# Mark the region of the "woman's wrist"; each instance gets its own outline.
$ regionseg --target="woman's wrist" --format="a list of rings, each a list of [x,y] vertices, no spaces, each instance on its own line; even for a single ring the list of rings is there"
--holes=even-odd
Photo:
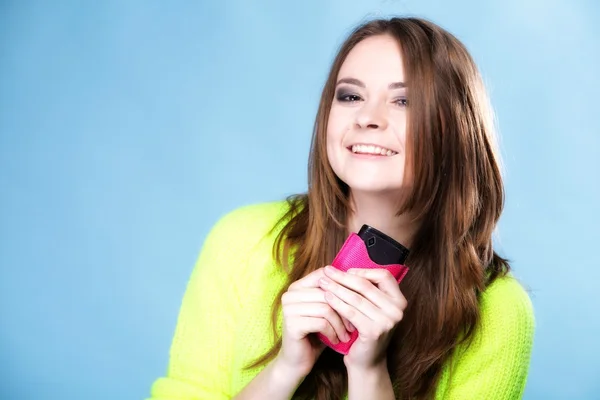
[[[276,357],[273,361],[271,366],[273,379],[276,385],[280,385],[288,387],[293,388],[294,391],[300,384],[304,379],[308,373],[306,373],[298,368],[297,366],[293,366],[288,364],[283,360],[278,357]]]
[[[387,361],[383,360],[377,364],[369,367],[359,366],[347,365],[348,379],[348,392],[350,400],[358,399],[357,400],[377,398],[378,399],[394,399],[394,394],[391,380],[387,366]]]
[[[259,399],[282,400],[290,399],[304,378],[299,374],[289,367],[278,358],[275,358],[233,399],[238,400],[250,400]]]
[[[346,364],[346,368],[348,373],[349,378],[354,377],[361,379],[365,378],[372,379],[376,378],[382,375],[389,378],[389,374],[387,366],[387,362],[385,359],[376,364],[368,367],[359,365]]]
[[[346,364],[346,369],[348,372],[348,381],[358,381],[362,382],[366,385],[377,385],[383,382],[386,382],[390,380],[390,375],[387,366],[387,361],[385,359],[376,364],[369,366]]]

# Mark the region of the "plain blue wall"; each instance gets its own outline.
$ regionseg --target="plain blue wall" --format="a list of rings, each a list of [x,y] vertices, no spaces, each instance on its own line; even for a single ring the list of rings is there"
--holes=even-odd
[[[499,120],[506,167],[507,206],[499,230],[501,251],[514,261],[515,274],[531,288],[538,326],[526,399],[597,399],[600,388],[599,302],[594,290],[599,285],[600,125],[598,121],[600,86],[599,5],[593,1],[348,1],[260,2],[230,1],[197,2],[115,1],[95,2],[0,2],[0,398],[5,399],[140,399],[147,395],[152,381],[165,372],[171,337],[185,285],[206,232],[220,216],[239,205],[276,199],[305,190],[307,152],[320,89],[336,47],[355,24],[366,18],[392,14],[409,14],[430,18],[452,31],[469,47],[485,75]]]

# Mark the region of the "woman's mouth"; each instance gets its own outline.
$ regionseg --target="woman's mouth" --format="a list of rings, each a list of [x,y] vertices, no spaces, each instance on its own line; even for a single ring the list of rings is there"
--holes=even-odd
[[[356,144],[347,148],[353,153],[359,155],[383,156],[388,157],[394,156],[398,153],[390,149],[375,145],[369,145]]]

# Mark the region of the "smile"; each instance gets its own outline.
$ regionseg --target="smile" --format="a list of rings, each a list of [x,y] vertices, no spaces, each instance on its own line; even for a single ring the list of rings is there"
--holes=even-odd
[[[380,155],[381,156],[392,156],[398,154],[398,153],[392,150],[378,146],[374,145],[367,145],[357,144],[350,147],[349,146],[349,150],[356,154]]]

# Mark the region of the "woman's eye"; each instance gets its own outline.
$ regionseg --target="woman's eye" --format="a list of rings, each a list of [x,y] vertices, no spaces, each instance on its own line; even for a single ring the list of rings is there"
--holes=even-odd
[[[356,102],[362,100],[360,96],[354,94],[340,93],[337,96],[337,100],[343,102]]]
[[[402,107],[404,107],[408,106],[408,102],[406,98],[398,98],[400,99],[396,99],[395,102],[396,104]]]

